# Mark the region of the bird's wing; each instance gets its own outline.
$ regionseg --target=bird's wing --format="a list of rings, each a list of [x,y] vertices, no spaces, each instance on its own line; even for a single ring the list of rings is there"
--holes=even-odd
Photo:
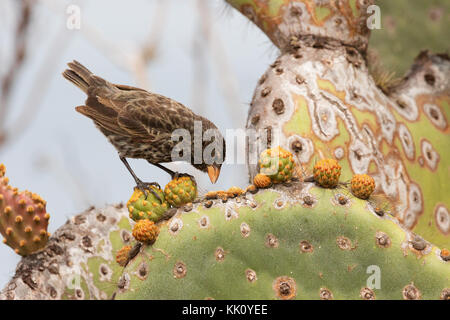
[[[181,104],[173,100],[163,96],[155,94],[150,94],[144,98],[136,99],[129,101],[118,115],[118,124],[132,136],[138,136],[145,140],[154,142],[161,136],[171,135],[174,130],[183,128],[187,129],[191,132],[194,127],[194,121],[196,117],[192,111]]]
[[[108,106],[101,103],[94,97],[89,97],[83,106],[79,106],[75,108],[78,112],[90,118],[99,126],[103,127],[109,131],[116,134],[123,134],[123,130],[117,125],[117,120],[118,112],[114,109]]]
[[[77,107],[76,110],[86,116],[94,120],[97,125],[106,129],[110,132],[123,136],[128,136],[141,140],[146,138],[147,133],[144,128],[138,124],[134,123],[132,118],[128,119],[122,119],[124,126],[119,125],[119,116],[128,104],[132,104],[136,101],[147,98],[151,94],[142,89],[120,85],[111,85],[116,87],[107,86],[106,90],[104,86],[99,87],[93,86],[88,88],[88,97],[84,106]],[[133,128],[132,133],[126,128]]]

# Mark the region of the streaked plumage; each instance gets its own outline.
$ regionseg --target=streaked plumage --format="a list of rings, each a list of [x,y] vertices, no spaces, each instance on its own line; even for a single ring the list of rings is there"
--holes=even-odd
[[[64,71],[63,76],[87,94],[85,105],[76,107],[77,111],[92,119],[96,125],[115,147],[121,158],[141,158],[169,172],[171,172],[158,164],[172,161],[171,152],[176,143],[171,140],[172,131],[181,128],[189,130],[193,139],[194,133],[194,121],[201,121],[203,130],[212,129],[218,129],[211,121],[194,113],[182,104],[171,99],[158,94],[148,92],[142,89],[130,86],[113,84],[93,74],[76,60],[68,64],[70,69]],[[192,143],[191,164],[198,169],[209,174],[212,182],[216,181],[220,171],[221,163],[215,164],[210,168],[205,164],[193,164],[194,147]],[[223,154],[216,160],[225,159],[225,140],[220,136],[223,142]],[[211,142],[204,141],[202,150]]]

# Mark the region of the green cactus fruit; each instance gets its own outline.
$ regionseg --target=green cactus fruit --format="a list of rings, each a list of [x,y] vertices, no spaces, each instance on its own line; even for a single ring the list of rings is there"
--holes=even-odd
[[[374,179],[370,176],[366,174],[358,174],[354,175],[351,181],[351,190],[353,194],[354,195],[359,198],[364,199],[368,199],[369,197],[373,192],[375,188],[375,183]]]
[[[337,186],[341,173],[341,167],[337,161],[333,159],[322,159],[315,164],[313,170],[314,180],[321,186],[325,188],[333,188]]]
[[[269,177],[273,183],[280,183],[288,180],[292,178],[295,166],[292,154],[279,146],[277,148],[267,149],[261,153],[259,160],[260,173]]]
[[[195,182],[189,177],[184,176],[182,177],[176,178],[169,182],[166,186],[164,190],[165,197],[167,201],[171,206],[176,207],[180,207],[186,204],[194,201],[197,196],[197,186]]]
[[[8,178],[4,176],[5,174],[5,167],[2,163],[0,166],[0,232],[4,237],[3,242],[12,248],[19,255],[25,256],[44,248],[50,235],[47,231],[48,223],[50,216],[46,211],[46,203],[39,195],[26,191],[19,192],[17,188],[10,187]]]
[[[161,231],[156,241],[150,246],[144,245],[123,271],[115,299],[332,299],[439,299],[447,297],[450,286],[450,263],[440,257],[440,249],[425,241],[422,246],[416,246],[413,233],[401,227],[396,219],[389,214],[379,217],[367,201],[352,197],[350,193],[342,190],[347,201],[338,202],[335,190],[321,188],[312,183],[293,183],[287,192],[284,186],[269,189],[261,189],[255,195],[247,194],[246,199],[229,199],[226,204],[219,201],[209,208],[199,203],[189,212],[179,212],[168,221],[160,222]]]
[[[143,219],[148,219],[155,222],[159,220],[165,212],[169,209],[169,205],[167,201],[165,201],[164,194],[162,190],[153,186],[149,187],[158,195],[160,199],[159,199],[152,193],[150,189],[146,189],[147,197],[139,188],[135,188],[133,194],[127,203],[127,207],[129,212],[129,216],[132,220],[137,221]]]

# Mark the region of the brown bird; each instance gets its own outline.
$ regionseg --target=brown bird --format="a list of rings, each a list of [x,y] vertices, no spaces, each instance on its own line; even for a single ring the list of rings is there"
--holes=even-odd
[[[129,165],[126,158],[141,158],[169,173],[172,177],[186,175],[177,173],[161,165],[161,163],[172,162],[172,151],[178,142],[172,140],[172,132],[177,129],[187,129],[194,139],[194,123],[198,120],[201,124],[202,134],[209,129],[216,130],[218,141],[222,148],[211,153],[213,161],[194,161],[195,150],[193,141],[191,145],[191,164],[197,169],[208,174],[212,183],[216,182],[220,174],[221,165],[225,158],[225,141],[215,125],[209,120],[194,113],[182,104],[164,96],[131,86],[113,84],[95,75],[77,61],[68,63],[69,68],[63,72],[63,76],[87,94],[85,105],[76,107],[77,111],[93,120],[95,124],[114,146],[118,152],[120,158],[133,177],[139,189],[145,190],[148,185],[159,185],[155,182],[145,183],[138,178]],[[202,139],[201,152],[203,160],[203,151],[212,142]]]

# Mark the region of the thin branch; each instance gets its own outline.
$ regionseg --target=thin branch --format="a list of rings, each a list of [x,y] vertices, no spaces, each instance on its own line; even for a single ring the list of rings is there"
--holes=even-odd
[[[5,121],[8,113],[9,105],[9,99],[15,82],[18,76],[19,71],[23,65],[27,51],[27,33],[30,26],[32,11],[32,1],[26,0],[22,0],[20,4],[21,6],[21,10],[17,24],[15,34],[15,43],[14,47],[13,60],[8,71],[0,82],[1,91],[0,100],[0,146],[6,141],[6,133],[4,127]]]
[[[53,40],[47,52],[47,55],[42,63],[40,63],[40,67],[36,74],[33,82],[34,84],[27,96],[27,97],[21,109],[21,113],[17,118],[9,127],[6,131],[6,135],[7,143],[11,143],[13,139],[17,139],[29,126],[31,122],[35,119],[38,109],[43,104],[41,103],[50,84],[50,78],[57,72],[56,70],[57,64],[54,63],[63,52],[73,37],[68,37],[64,28],[60,28],[60,30]]]

